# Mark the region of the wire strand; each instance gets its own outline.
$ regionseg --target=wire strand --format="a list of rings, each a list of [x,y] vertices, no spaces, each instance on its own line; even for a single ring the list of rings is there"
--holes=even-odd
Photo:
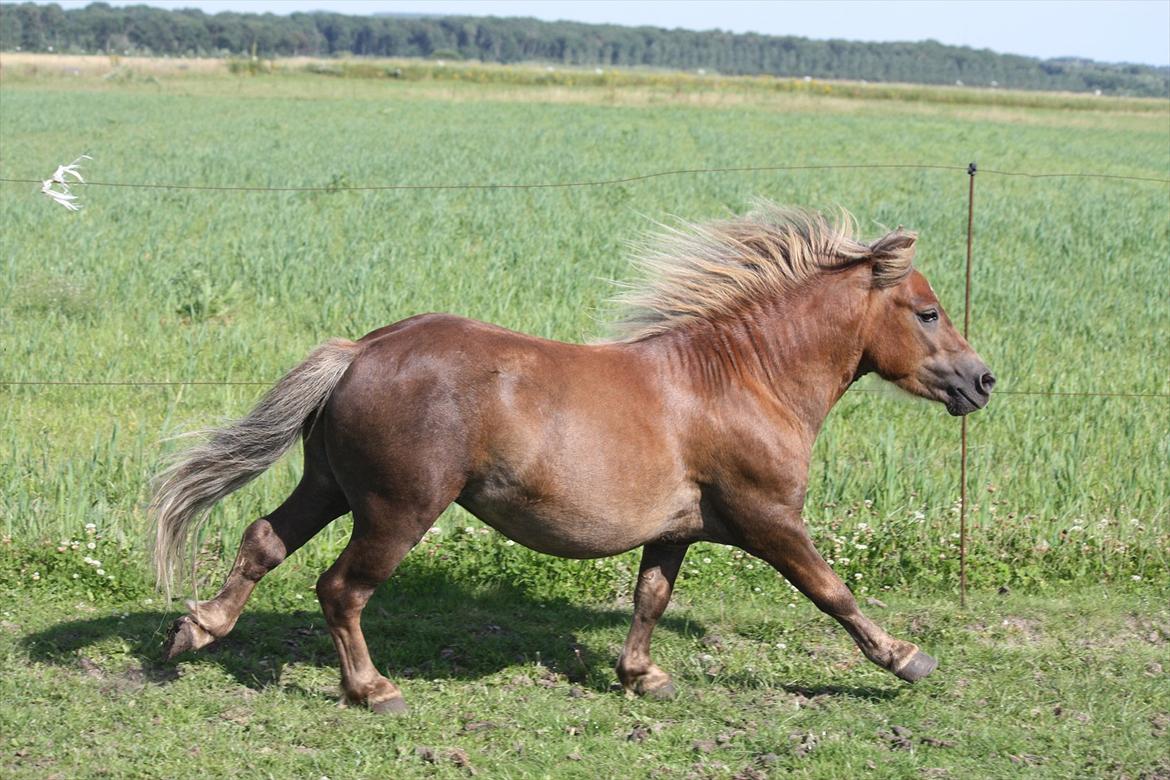
[[[458,190],[510,190],[595,187],[640,182],[656,178],[687,175],[841,169],[913,169],[958,170],[960,166],[924,164],[828,164],[820,165],[755,166],[714,168],[674,169],[618,178],[561,182],[503,183],[388,184],[384,185],[319,185],[266,187],[262,186],[202,185],[110,182],[89,181],[86,186],[153,189],[169,189],[244,192],[346,192],[379,191]],[[0,182],[42,184],[41,180],[29,179],[0,178]]]
[[[42,380],[0,380],[0,386],[17,387],[57,386],[70,387],[163,387],[186,386],[258,386],[267,387],[273,385],[276,381],[243,380]],[[1130,398],[1170,399],[1170,393],[1150,392],[1101,392],[1079,391],[1043,391],[995,389],[994,396],[1005,395],[1027,397]],[[854,388],[849,392],[858,393],[885,393],[890,392],[883,388]]]
[[[263,193],[268,192],[358,192],[403,191],[566,189],[609,186],[641,182],[658,178],[691,175],[828,170],[898,169],[915,170],[967,170],[966,166],[937,164],[881,163],[793,165],[676,169],[616,178],[559,182],[509,183],[459,183],[425,184],[264,186],[242,185],[216,185],[87,181],[83,186],[137,189],[164,189],[196,191]],[[1170,184],[1170,178],[1164,178],[1085,172],[1029,172],[980,169],[981,174],[1035,178],[1089,178]],[[0,178],[0,183],[41,185],[43,180],[20,178]]]

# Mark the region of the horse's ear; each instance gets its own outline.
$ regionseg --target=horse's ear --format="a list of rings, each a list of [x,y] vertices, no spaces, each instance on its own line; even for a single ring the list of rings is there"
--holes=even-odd
[[[915,258],[917,232],[905,231],[900,225],[897,230],[891,232],[871,244],[870,249],[875,285],[885,286],[897,283],[908,274]]]

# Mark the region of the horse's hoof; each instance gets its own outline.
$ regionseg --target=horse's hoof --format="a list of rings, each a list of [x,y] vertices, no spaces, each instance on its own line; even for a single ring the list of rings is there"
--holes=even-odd
[[[168,661],[185,652],[197,650],[210,644],[214,641],[215,637],[205,630],[189,614],[176,619],[170,628],[164,646],[165,657]]]
[[[919,649],[905,664],[893,673],[901,679],[913,683],[927,676],[935,670],[938,664],[937,660]]]
[[[370,710],[377,714],[382,714],[401,715],[406,713],[408,709],[405,699],[401,696],[397,696],[384,700],[369,705]]]
[[[666,683],[656,688],[644,690],[640,693],[647,699],[662,701],[672,700],[677,697],[677,692],[672,680],[668,680]]]

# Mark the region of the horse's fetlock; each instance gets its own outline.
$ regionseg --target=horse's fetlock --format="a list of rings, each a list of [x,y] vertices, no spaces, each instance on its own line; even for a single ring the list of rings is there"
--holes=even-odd
[[[621,683],[628,688],[636,678],[643,674],[649,669],[651,665],[648,659],[639,662],[632,659],[624,653],[619,658],[615,668],[616,673]]]
[[[370,681],[358,684],[352,683],[343,683],[345,701],[352,705],[375,707],[377,705],[394,700],[404,698],[399,688],[386,678],[380,676]]]
[[[671,677],[655,664],[650,663],[634,668],[619,661],[617,672],[619,680],[626,691],[640,696],[665,697],[673,697],[674,689]]]

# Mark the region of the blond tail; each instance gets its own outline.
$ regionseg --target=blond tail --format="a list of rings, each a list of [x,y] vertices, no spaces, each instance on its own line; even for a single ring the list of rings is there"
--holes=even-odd
[[[188,542],[205,520],[211,507],[228,494],[239,489],[273,465],[296,441],[306,421],[322,408],[346,370],[360,352],[361,344],[338,338],[320,346],[279,381],[247,416],[226,426],[194,433],[202,442],[182,453],[172,465],[155,478],[150,506],[152,558],[157,584],[170,596],[179,562],[187,558]]]

